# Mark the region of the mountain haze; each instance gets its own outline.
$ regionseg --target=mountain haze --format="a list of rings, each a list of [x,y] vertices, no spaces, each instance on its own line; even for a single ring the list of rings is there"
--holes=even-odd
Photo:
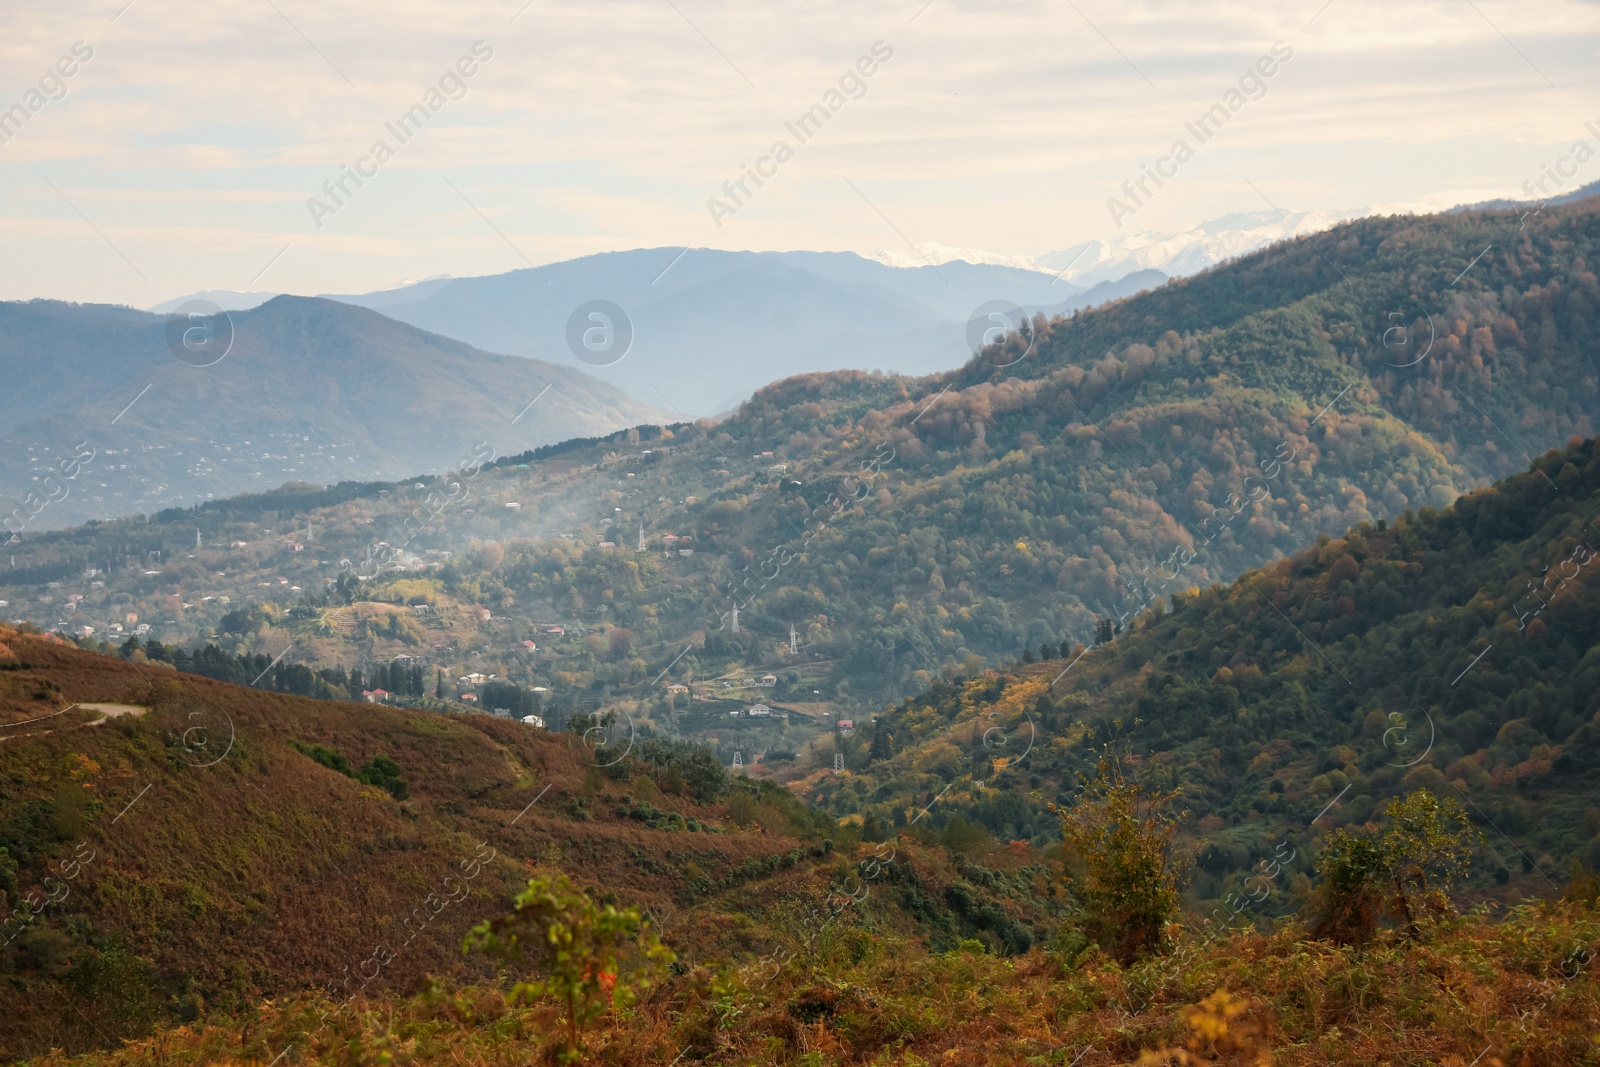
[[[51,475],[55,460],[83,441],[97,454],[85,473],[67,481],[65,498],[49,501],[26,526],[35,530],[183,505],[294,481],[330,484],[445,471],[465,464],[479,440],[511,451],[660,418],[660,411],[578,371],[517,357],[493,355],[336,301],[279,296],[255,309],[232,312],[233,347],[215,365],[195,366],[177,360],[167,346],[168,318],[124,308],[39,301],[0,305],[0,364],[11,386],[0,397],[0,482],[9,512]],[[516,417],[548,387],[537,406]]]

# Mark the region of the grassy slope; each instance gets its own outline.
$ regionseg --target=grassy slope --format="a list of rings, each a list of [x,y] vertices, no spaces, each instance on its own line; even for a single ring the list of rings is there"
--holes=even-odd
[[[786,851],[797,843],[778,834],[664,834],[613,816],[605,798],[627,789],[590,771],[587,750],[487,716],[462,718],[283,697],[150,670],[9,632],[3,636],[24,667],[0,676],[3,683],[52,678],[63,701],[113,701],[154,707],[146,717],[63,729],[82,713],[9,729],[0,748],[0,832],[17,868],[7,913],[27,890],[53,892],[42,880],[74,856],[94,855],[68,884],[70,895],[31,923],[6,952],[0,981],[7,1007],[0,1015],[0,1048],[80,1047],[133,1032],[167,1011],[250,1002],[259,996],[337,981],[380,945],[406,940],[402,919],[434,893],[460,893],[459,883],[443,884],[487,844],[499,857],[484,867],[465,902],[449,904],[383,973],[383,985],[408,986],[424,974],[460,972],[460,936],[473,921],[499,912],[531,862],[556,860],[587,884],[620,892],[630,901],[673,911],[691,864],[715,880],[750,857]],[[411,790],[406,803],[320,766],[285,744],[288,739],[334,746],[355,766],[382,752],[399,762]],[[708,920],[697,933],[709,947],[738,939],[739,922]],[[561,815],[569,796],[592,795],[593,822]],[[52,984],[77,994],[81,1015],[53,1001]],[[690,800],[656,796],[657,808],[696,812]],[[113,956],[121,972],[104,976],[88,963]],[[233,747],[215,766],[195,766],[213,760],[232,730]],[[512,822],[547,787],[540,802]]]
[[[1016,960],[965,950],[936,954],[876,931],[870,915],[835,930],[815,953],[774,973],[769,965],[695,972],[670,981],[624,1017],[607,1017],[590,1037],[584,1063],[644,1067],[675,1063],[762,1065],[876,1064],[987,1067],[1024,1063],[1097,1067],[1138,1063],[1322,1065],[1395,1064],[1572,1067],[1600,1062],[1594,1026],[1600,1007],[1593,958],[1600,949],[1600,917],[1591,906],[1521,907],[1498,923],[1474,916],[1431,931],[1423,944],[1382,944],[1362,954],[1305,940],[1302,927],[1227,935],[1180,959],[1159,959],[1125,972],[1095,955],[1077,960],[1038,951]],[[379,996],[319,1034],[318,1020],[328,1001],[289,997],[235,1017],[169,1031],[113,1053],[37,1060],[48,1067],[147,1067],[210,1063],[266,1063],[291,1044],[300,1063],[504,1065],[556,1063],[560,1018],[548,1005],[507,1009],[502,986],[470,985],[407,998]],[[1216,1011],[1218,991],[1226,992],[1242,1012]]]
[[[773,924],[824,898],[851,870],[817,823],[780,790],[737,779],[726,801],[705,806],[630,759],[603,773],[579,738],[547,735],[505,720],[310,700],[237,687],[86,652],[55,639],[0,629],[10,659],[1,674],[0,793],[0,914],[67,889],[0,949],[0,1057],[102,1047],[164,1023],[254,1009],[263,999],[340,986],[367,967],[367,994],[414,989],[430,974],[456,982],[484,979],[485,962],[461,957],[461,937],[475,921],[501,913],[531,871],[563,869],[602,899],[645,908],[686,960],[752,955],[775,946]],[[1026,943],[1044,935],[1059,904],[1046,899],[1036,856],[1001,856],[988,867],[955,869],[935,850],[901,863],[906,905],[892,908],[884,928],[952,944],[961,936]],[[406,801],[330,770],[288,744],[331,746],[355,768],[381,753],[397,761],[410,789]],[[965,878],[1010,879],[1017,891],[999,910],[974,908],[970,886],[953,906],[946,887]],[[30,722],[79,701],[135,705],[151,710],[104,723],[82,710]],[[668,831],[650,809],[695,819],[721,832]],[[374,978],[369,961],[381,945],[397,954]],[[831,834],[846,851],[856,839],[847,831]]]

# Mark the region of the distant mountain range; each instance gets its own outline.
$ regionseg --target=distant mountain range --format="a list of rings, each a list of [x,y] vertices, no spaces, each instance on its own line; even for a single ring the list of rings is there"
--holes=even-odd
[[[1230,214],[1178,233],[1147,232],[1076,245],[1034,259],[933,243],[863,256],[848,252],[730,252],[704,249],[656,248],[607,253],[482,278],[434,278],[371,293],[325,295],[482,348],[579,367],[650,405],[670,407],[681,418],[723,414],[769,382],[800,373],[865,368],[921,375],[955,368],[971,356],[967,323],[979,306],[999,299],[1049,316],[1101,304],[1195,273],[1279,240],[1326,228],[1358,212],[1260,212]],[[580,358],[569,339],[569,323],[578,306],[597,298],[622,308],[633,338],[623,358]],[[254,307],[274,294],[213,291],[193,294],[230,311]],[[187,297],[151,309],[167,314]]]
[[[864,368],[920,375],[955,368],[972,356],[965,324],[980,304],[1005,299],[1030,313],[1061,314],[1163,284],[1166,275],[1146,270],[1107,284],[1085,286],[1026,267],[955,260],[901,267],[842,252],[762,253],[655,247],[603,254],[487,277],[433,280],[366,294],[331,294],[328,298],[376,310],[387,316],[485,349],[574,366],[616,386],[644,404],[668,407],[682,418],[724,414],[766,384],[798,373]],[[579,306],[597,298],[620,306],[632,331],[631,346],[580,360],[568,328]],[[269,294],[222,292],[194,294],[227,309],[253,306]],[[167,313],[188,297],[152,309]],[[583,315],[578,335],[592,323]]]
[[[388,479],[460,468],[483,440],[499,454],[664,419],[667,415],[577,371],[534,360],[493,355],[344,303],[285,296],[231,315],[232,345],[178,359],[169,348],[169,318],[120,307],[52,302],[0,303],[0,366],[9,387],[0,392],[0,496],[9,532],[52,528],[115,515],[139,514],[299,481],[323,484]],[[215,326],[214,343],[225,343],[228,326],[220,319],[200,326]]]

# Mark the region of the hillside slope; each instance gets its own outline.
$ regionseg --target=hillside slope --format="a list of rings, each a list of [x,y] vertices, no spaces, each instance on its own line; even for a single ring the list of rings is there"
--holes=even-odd
[[[325,300],[282,297],[212,324],[214,343],[228,349],[206,349],[181,362],[168,347],[168,318],[114,307],[40,301],[0,304],[0,370],[12,386],[0,399],[0,491],[4,515],[23,509],[7,535],[180,506],[297,481],[328,485],[445,471],[463,465],[490,425],[501,447],[519,449],[613,429],[658,417],[658,410],[576,370],[487,352],[392,321],[377,313]],[[82,443],[70,478],[58,463]],[[516,417],[548,388],[535,410]]]
[[[882,701],[924,689],[946,666],[1012,659],[1022,647],[1090,638],[1098,616],[1129,622],[1165,584],[1208,586],[1353,526],[1448,502],[1526,465],[1525,455],[1595,432],[1599,288],[1589,264],[1600,251],[1600,207],[1589,201],[1528,218],[1497,212],[1361,220],[1034,330],[951,373],[917,380],[849,372],[800,376],[770,385],[726,421],[642,428],[509,457],[469,479],[464,495],[432,481],[218,501],[197,511],[50,535],[21,546],[0,592],[13,617],[68,627],[139,615],[167,642],[216,639],[233,649],[312,662],[376,665],[406,653],[455,678],[477,672],[547,689],[570,711],[621,705],[661,726],[752,751],[663,691],[674,680],[731,691],[771,673],[779,697],[819,717],[862,718]],[[419,616],[409,638],[346,626],[350,599],[399,614],[442,606],[450,625]],[[261,604],[244,630],[222,628],[223,596]],[[761,737],[753,751],[811,740],[804,735]],[[311,550],[294,553],[308,521],[317,533]]]
[[[532,871],[564,870],[607,902],[642,906],[691,966],[699,955],[738,955],[773,945],[763,914],[814,905],[840,875],[829,854],[854,842],[773,786],[726,776],[715,762],[614,731],[599,748],[506,720],[307,700],[233,686],[80,650],[56,639],[0,628],[0,974],[0,1059],[106,1047],[161,1025],[253,1009],[262,1000],[317,991],[334,1001],[420,987],[426,976],[479,981],[490,973],[482,957],[463,958],[461,938],[476,921],[501,914]],[[893,927],[945,940],[994,934],[943,903],[889,919]],[[1052,910],[1050,902],[1020,900],[997,929],[1021,939]],[[935,856],[918,865],[939,888],[957,876]]]
[[[1406,512],[1395,523],[1364,524],[1224,584],[1199,589],[1181,580],[1126,633],[1092,647],[1046,648],[1043,661],[941,682],[878,717],[873,727],[846,741],[855,777],[817,776],[805,791],[825,807],[887,829],[903,825],[937,791],[942,798],[928,821],[939,830],[959,816],[1001,839],[1053,840],[1059,831],[1046,803],[1069,804],[1105,744],[1122,747],[1149,782],[1180,789],[1190,816],[1184,833],[1198,865],[1191,895],[1196,902],[1220,900],[1280,845],[1296,849],[1300,889],[1274,901],[1273,911],[1299,906],[1318,840],[1334,827],[1363,825],[1391,797],[1422,787],[1459,801],[1487,837],[1474,862],[1473,896],[1507,902],[1557,891],[1574,863],[1600,868],[1600,714],[1593,705],[1600,665],[1600,440],[1548,452],[1528,472],[1464,497],[1443,511]]]

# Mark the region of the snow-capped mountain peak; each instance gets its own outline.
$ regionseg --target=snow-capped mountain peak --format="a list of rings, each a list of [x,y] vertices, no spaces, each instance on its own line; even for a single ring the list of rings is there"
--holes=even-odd
[[[897,250],[880,249],[864,254],[865,258],[896,268],[915,268],[957,261],[1035,271],[1043,270],[1034,260],[1024,257],[967,248],[952,247],[935,242],[925,242]]]

